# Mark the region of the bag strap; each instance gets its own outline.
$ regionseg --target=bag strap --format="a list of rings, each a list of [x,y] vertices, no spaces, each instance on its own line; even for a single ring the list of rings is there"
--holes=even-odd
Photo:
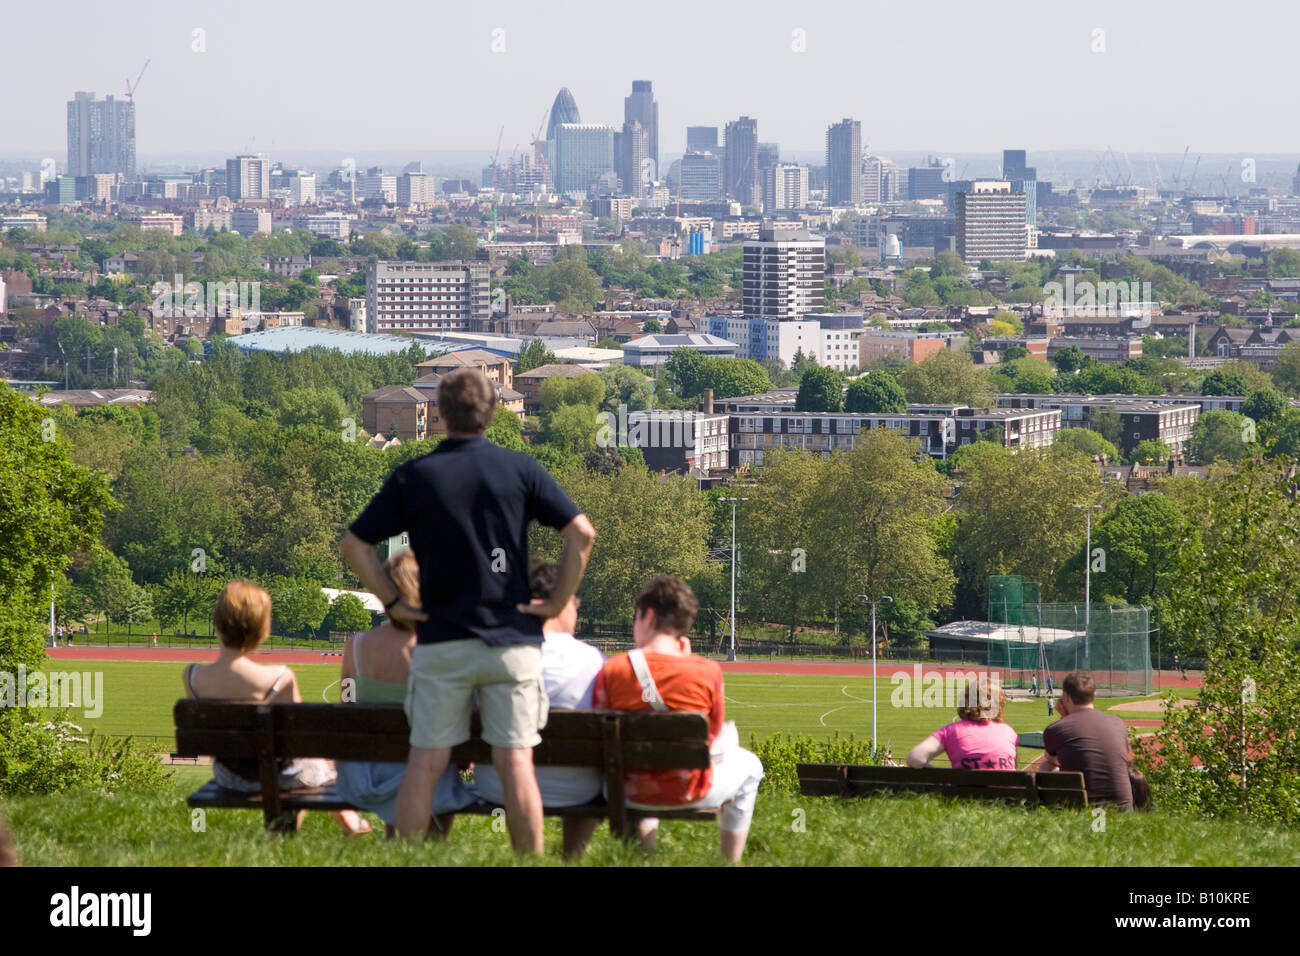
[[[642,700],[650,704],[653,710],[660,712],[671,710],[663,700],[651,673],[643,650],[635,648],[628,652],[628,658],[637,679],[642,689]]]

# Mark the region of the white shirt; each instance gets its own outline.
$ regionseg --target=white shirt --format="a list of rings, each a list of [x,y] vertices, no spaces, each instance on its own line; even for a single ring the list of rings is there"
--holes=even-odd
[[[595,682],[605,660],[597,649],[567,633],[546,633],[542,647],[542,665],[543,681],[551,709],[588,709],[592,707]],[[537,767],[536,774],[544,805],[550,807],[574,806],[588,803],[601,793],[603,778],[596,768]],[[504,792],[498,775],[491,765],[477,764],[474,771],[475,783],[472,790],[486,802],[504,805]]]

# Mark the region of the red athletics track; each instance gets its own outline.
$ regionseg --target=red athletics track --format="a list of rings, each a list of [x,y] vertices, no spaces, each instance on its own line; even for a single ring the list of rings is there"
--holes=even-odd
[[[46,649],[54,660],[92,660],[182,662],[215,660],[217,652],[213,650],[158,648],[79,647]],[[871,664],[847,664],[828,662],[779,660],[722,662],[724,673],[797,676],[820,675],[840,677],[865,677],[871,674]],[[253,657],[260,662],[294,664],[336,662],[338,652],[328,658],[319,650],[284,651],[256,652]],[[1159,673],[1158,685],[1162,689],[1177,687],[1202,687],[1200,674],[1185,676],[1171,670]],[[964,674],[981,669],[974,665],[921,665],[922,674]],[[879,663],[877,672],[879,678],[887,680],[897,674],[912,676],[915,672],[915,664]],[[1058,683],[1065,676],[1062,672],[1053,676]]]

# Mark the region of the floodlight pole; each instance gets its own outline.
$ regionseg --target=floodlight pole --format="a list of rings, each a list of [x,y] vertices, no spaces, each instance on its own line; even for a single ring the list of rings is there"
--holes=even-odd
[[[736,563],[736,502],[750,500],[746,498],[728,497],[719,499],[731,502],[732,508],[731,541],[731,587],[730,610],[730,642],[728,662],[734,662],[736,658],[735,613]]]
[[[872,677],[872,752],[873,758],[877,751],[877,666],[876,643],[876,606],[880,601],[870,599],[867,595],[859,595],[857,599],[863,603],[870,604],[872,612],[871,635]],[[880,600],[893,602],[892,597],[885,595]]]
[[[1091,510],[1100,509],[1101,505],[1082,505],[1076,504],[1072,507],[1086,511],[1086,540],[1084,561],[1085,565],[1085,616],[1084,647],[1084,669],[1091,670],[1090,652],[1090,577],[1091,555],[1090,538]]]

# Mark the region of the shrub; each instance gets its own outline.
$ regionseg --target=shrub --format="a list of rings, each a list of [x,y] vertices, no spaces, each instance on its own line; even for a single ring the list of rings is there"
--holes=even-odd
[[[10,724],[0,734],[6,745],[0,755],[0,796],[49,794],[73,790],[91,790],[111,794],[120,790],[142,790],[155,789],[166,782],[169,776],[155,755],[136,749],[130,737],[122,740],[81,736],[81,728],[59,711],[52,719],[38,719],[33,708],[16,708],[0,715],[0,720]]]
[[[761,787],[762,791],[796,794],[800,792],[796,764],[805,763],[884,764],[884,754],[889,750],[888,742],[873,758],[870,741],[857,739],[851,734],[842,739],[837,731],[830,739],[817,740],[805,735],[792,735],[788,737],[780,732],[761,741],[751,735],[750,748],[761,760],[765,774]]]

